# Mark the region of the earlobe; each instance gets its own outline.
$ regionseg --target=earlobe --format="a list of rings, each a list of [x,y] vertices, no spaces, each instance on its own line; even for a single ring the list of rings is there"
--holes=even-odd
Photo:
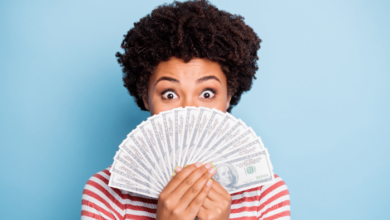
[[[144,95],[143,97],[142,95],[143,102],[146,109],[149,110],[149,106],[148,99],[146,95]]]

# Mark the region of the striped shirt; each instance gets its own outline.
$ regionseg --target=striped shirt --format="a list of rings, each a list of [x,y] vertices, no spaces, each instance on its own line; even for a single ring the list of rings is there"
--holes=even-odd
[[[130,192],[123,191],[118,189],[109,187],[108,184],[110,176],[109,167],[91,177],[87,182],[84,189],[82,197],[82,203],[81,220],[97,220],[113,219],[117,220],[134,219],[144,220],[155,219],[156,215],[157,201],[158,200]],[[251,219],[272,220],[276,219],[281,220],[290,220],[290,202],[289,193],[286,184],[279,176],[275,175],[275,183],[250,189],[240,192],[232,194],[231,209],[230,219],[238,220]]]

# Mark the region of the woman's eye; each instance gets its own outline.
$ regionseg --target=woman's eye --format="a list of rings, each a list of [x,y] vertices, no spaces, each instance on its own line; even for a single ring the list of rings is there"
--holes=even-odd
[[[215,93],[209,90],[205,90],[207,91],[203,91],[201,95],[202,98],[209,99],[213,97],[214,97],[215,94],[213,94]]]
[[[173,99],[177,98],[177,95],[172,91],[168,91],[164,93],[163,96],[165,99]]]

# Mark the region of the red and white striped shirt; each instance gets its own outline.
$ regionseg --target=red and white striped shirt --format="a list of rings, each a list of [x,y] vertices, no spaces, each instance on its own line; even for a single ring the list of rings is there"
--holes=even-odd
[[[100,220],[113,219],[119,220],[132,219],[146,220],[147,219],[155,219],[156,215],[157,200],[133,193],[124,191],[114,188],[108,186],[110,176],[109,167],[91,177],[86,184],[82,196],[82,203],[81,220],[92,220],[96,219]],[[250,189],[240,192],[232,194],[231,209],[230,219],[241,220],[251,219],[272,220],[276,219],[281,220],[290,220],[290,202],[289,193],[286,185],[281,178],[275,175],[275,183]]]

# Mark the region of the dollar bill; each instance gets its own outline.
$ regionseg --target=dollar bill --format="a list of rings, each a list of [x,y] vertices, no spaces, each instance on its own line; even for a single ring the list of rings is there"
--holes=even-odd
[[[175,162],[176,162],[175,166],[177,165],[181,165],[182,151],[183,135],[184,131],[185,115],[186,111],[185,108],[176,108],[178,109],[173,109],[175,121],[174,122],[174,137],[175,157]]]
[[[158,198],[159,194],[160,193],[155,192],[150,189],[145,188],[141,188],[141,186],[134,182],[122,176],[117,175],[115,174],[111,174],[108,186],[124,190],[134,192],[143,195],[148,196],[154,198]]]
[[[216,109],[189,107],[182,108],[180,107],[151,116],[135,128],[120,145],[120,149],[115,156],[110,171],[113,175],[111,183],[120,189],[156,198],[156,194],[159,194],[170,180],[176,166],[200,162],[213,162],[217,168],[217,173],[214,177],[231,193],[267,184],[273,181],[272,165],[270,161],[268,152],[260,138],[256,136],[255,132],[244,123],[230,114],[222,112]]]
[[[193,163],[192,159],[196,151],[196,147],[198,144],[201,138],[203,133],[207,127],[207,123],[212,115],[212,109],[204,108],[205,107],[200,107],[199,113],[195,127],[194,131],[190,140],[190,142],[186,159],[187,163],[189,164]]]
[[[217,157],[214,155],[222,155],[222,154],[227,152],[231,149],[235,149],[238,147],[253,141],[257,139],[258,138],[252,128],[248,128],[241,134],[236,136],[235,138],[229,137],[229,139],[233,139],[229,142],[230,141],[225,141],[225,143],[220,145],[220,146],[213,148],[209,149],[211,150],[206,154],[204,158],[201,159],[204,161],[209,161],[216,162],[213,160]]]
[[[200,113],[200,109],[195,107],[187,107],[186,110],[186,117],[184,127],[182,150],[182,157],[180,165],[183,166],[188,162],[188,156],[189,158],[188,151],[192,135],[196,126],[197,118],[198,118]]]
[[[198,162],[198,156],[203,150],[207,143],[213,141],[211,140],[209,141],[210,138],[217,133],[217,128],[219,128],[223,126],[220,124],[225,124],[227,119],[225,117],[225,113],[215,109],[213,109],[208,121],[200,137],[200,138],[195,146],[194,152],[189,160],[189,163],[193,163]]]
[[[171,178],[170,177],[167,164],[168,164],[168,161],[164,160],[166,159],[166,152],[161,142],[162,142],[157,131],[157,128],[153,127],[153,122],[155,125],[155,120],[160,117],[159,115],[155,115],[155,116],[150,117],[146,122],[140,125],[139,126],[139,130],[140,129],[144,137],[149,148],[152,152],[154,151],[153,155],[156,162],[161,171],[162,176],[164,177],[165,183],[168,183]]]
[[[204,158],[208,156],[206,155],[213,155],[211,154],[215,151],[222,145],[228,141],[233,139],[234,138],[243,134],[247,128],[245,124],[245,123],[240,120],[238,120],[234,126],[220,137],[220,139],[212,143],[209,147],[205,149],[203,156],[204,154],[204,156],[199,159],[203,161],[205,160]]]
[[[126,150],[128,149],[125,144],[120,149],[116,154],[114,158],[114,162],[119,161],[123,164],[124,164],[130,169],[136,173],[140,176],[145,180],[155,185],[157,188],[162,189],[165,187],[164,183],[160,180],[156,178],[156,170],[155,170],[148,166],[146,166],[144,162],[145,160],[139,152],[133,152],[133,150]],[[121,149],[125,149],[125,151],[123,150]],[[127,153],[124,152],[127,151]]]
[[[145,169],[146,167],[151,170],[154,176],[155,174],[155,179],[159,181],[164,187],[166,182],[166,181],[162,174],[163,173],[159,165],[155,159],[154,155],[152,155],[152,152],[157,155],[154,149],[150,149],[147,144],[145,138],[144,138],[140,129],[135,129],[134,131],[130,133],[127,139],[128,140],[125,145],[128,146],[136,146],[132,149],[138,149],[138,154],[136,154],[137,158],[136,157],[137,162],[143,162],[141,163],[145,165]]]
[[[209,152],[211,148],[215,148],[224,141],[224,139],[238,127],[241,126],[245,126],[245,123],[244,123],[240,120],[235,119],[232,115],[226,113],[224,118],[220,124],[213,133],[202,148],[202,150],[197,156],[196,160],[198,161],[202,161],[204,156]]]
[[[274,182],[274,175],[270,165],[268,154],[266,149],[259,152],[230,159],[221,161],[214,164],[218,172],[212,177],[221,184],[230,194],[252,188],[268,184]]]
[[[130,180],[145,188],[145,187],[154,191],[155,192],[160,192],[162,189],[156,186],[153,182],[148,180],[143,177],[146,175],[139,175],[138,172],[140,170],[135,169],[132,167],[125,164],[118,160],[115,160],[113,164],[110,169],[110,172],[125,177]]]
[[[173,173],[173,171],[176,165],[175,156],[174,137],[174,112],[172,111],[167,111],[160,113],[162,117],[163,121],[164,129],[163,129],[165,141],[168,151],[167,156],[168,154],[168,160],[170,161],[171,167],[170,167],[172,171],[170,174],[171,176]]]
[[[261,151],[265,149],[262,142],[260,138],[256,138],[255,140],[245,144],[237,146],[238,147],[231,148],[227,151],[220,154],[214,156],[213,163],[216,163],[222,160],[225,160],[230,158],[234,158],[240,156],[249,154],[253,154]]]
[[[172,146],[170,145],[169,134],[169,129],[165,129],[164,121],[163,116],[161,114],[153,116],[149,119],[153,127],[153,130],[162,155],[162,159],[165,163],[167,173],[169,178],[170,178],[173,173],[173,170],[170,157],[170,153],[172,150]]]

